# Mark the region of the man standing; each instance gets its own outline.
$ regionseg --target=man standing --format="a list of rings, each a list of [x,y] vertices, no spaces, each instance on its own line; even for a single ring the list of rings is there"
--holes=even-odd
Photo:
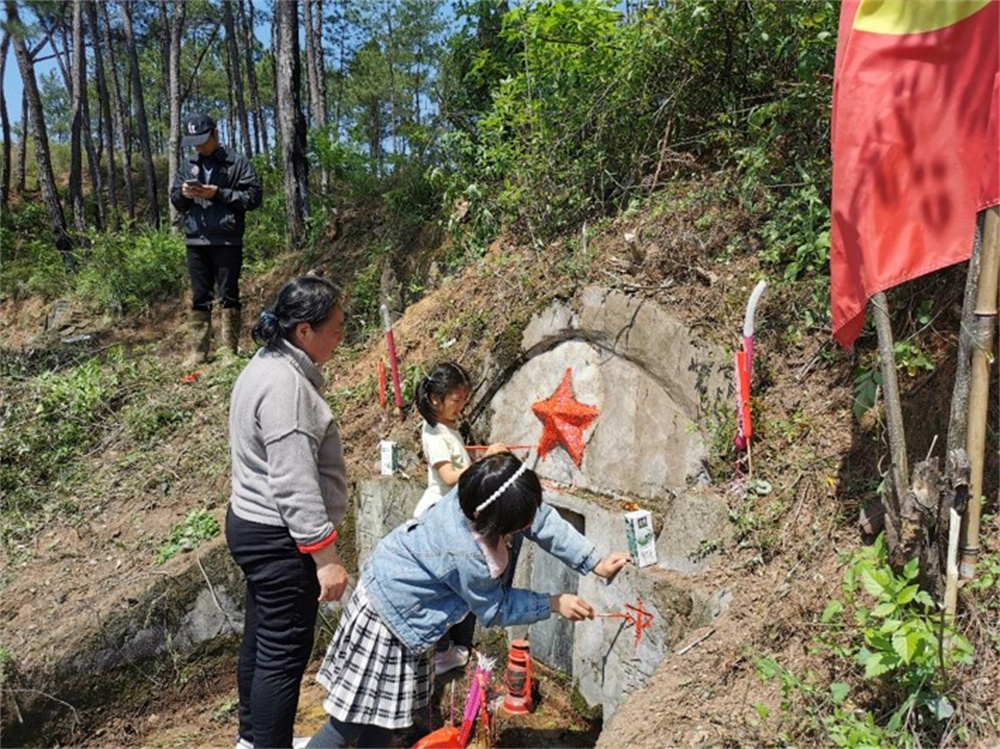
[[[261,183],[249,160],[220,144],[216,122],[206,114],[196,114],[183,121],[182,146],[195,148],[197,156],[178,167],[170,193],[171,202],[184,216],[184,230],[187,249],[187,262],[192,288],[192,304],[188,324],[189,355],[184,363],[191,365],[207,362],[211,344],[211,311],[217,295],[222,309],[222,345],[226,352],[237,353],[240,328],[239,276],[241,271],[245,213],[258,207],[262,199]]]

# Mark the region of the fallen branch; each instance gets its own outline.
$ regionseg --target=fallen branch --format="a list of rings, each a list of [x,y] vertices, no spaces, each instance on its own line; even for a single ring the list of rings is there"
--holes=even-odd
[[[78,713],[75,707],[71,704],[46,692],[32,688],[22,688],[18,687],[8,689],[12,693],[20,693],[25,694],[29,693],[38,695],[56,702],[70,709],[73,716],[74,727],[79,721]],[[19,718],[21,712],[18,710]]]
[[[686,653],[705,640],[715,632],[713,627],[692,642],[676,652],[675,655],[679,656]]]
[[[231,630],[234,634],[238,632],[231,618],[228,613],[223,607],[205,570],[199,557],[196,561],[216,605],[220,612],[225,616],[226,620],[229,625]]]

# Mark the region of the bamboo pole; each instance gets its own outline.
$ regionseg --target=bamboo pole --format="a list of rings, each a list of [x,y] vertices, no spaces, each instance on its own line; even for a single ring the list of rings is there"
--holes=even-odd
[[[890,551],[890,559],[897,550],[900,538],[900,507],[907,488],[909,475],[906,443],[896,370],[892,332],[885,292],[877,292],[871,300],[878,338],[878,348],[891,461],[890,476],[891,488],[886,493],[886,538]]]
[[[990,363],[993,357],[994,330],[997,323],[998,301],[998,287],[1000,283],[1000,207],[994,206],[985,211],[980,277],[975,314],[974,347],[972,357],[972,373],[970,390],[967,447],[971,468],[969,501],[962,525],[962,543],[959,573],[962,579],[974,578],[976,559],[979,552],[979,535],[985,449],[986,427],[989,393]]]

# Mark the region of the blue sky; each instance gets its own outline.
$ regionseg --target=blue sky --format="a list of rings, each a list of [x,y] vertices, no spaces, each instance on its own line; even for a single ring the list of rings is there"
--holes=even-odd
[[[21,103],[23,85],[12,43],[8,50],[2,83],[8,115],[12,129],[19,126],[22,118]],[[36,64],[35,69],[36,80],[40,80],[42,75],[57,69],[57,62],[51,58],[53,48],[47,46],[38,56],[50,58]],[[22,5],[18,10],[22,21],[27,21],[32,17]],[[0,24],[6,24],[6,8],[0,3]]]
[[[12,43],[9,47],[2,83],[9,119],[13,130],[19,130],[22,117],[21,104],[23,85]],[[58,70],[58,66],[53,56],[52,46],[46,46],[38,55],[42,58],[49,58],[35,64],[35,76],[40,85],[42,76]],[[257,21],[255,35],[266,47],[270,47],[270,24]],[[34,18],[28,9],[18,2],[18,10],[22,21],[30,23]],[[6,23],[5,3],[0,3],[0,24]],[[12,137],[17,140],[16,133],[12,133]]]

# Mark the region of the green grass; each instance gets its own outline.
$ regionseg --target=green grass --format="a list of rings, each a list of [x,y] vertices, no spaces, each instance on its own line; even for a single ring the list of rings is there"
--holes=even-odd
[[[217,537],[221,531],[219,524],[209,512],[203,509],[198,509],[190,512],[182,523],[175,526],[168,538],[160,544],[156,552],[156,564],[162,564],[180,553],[192,551],[202,542]]]

